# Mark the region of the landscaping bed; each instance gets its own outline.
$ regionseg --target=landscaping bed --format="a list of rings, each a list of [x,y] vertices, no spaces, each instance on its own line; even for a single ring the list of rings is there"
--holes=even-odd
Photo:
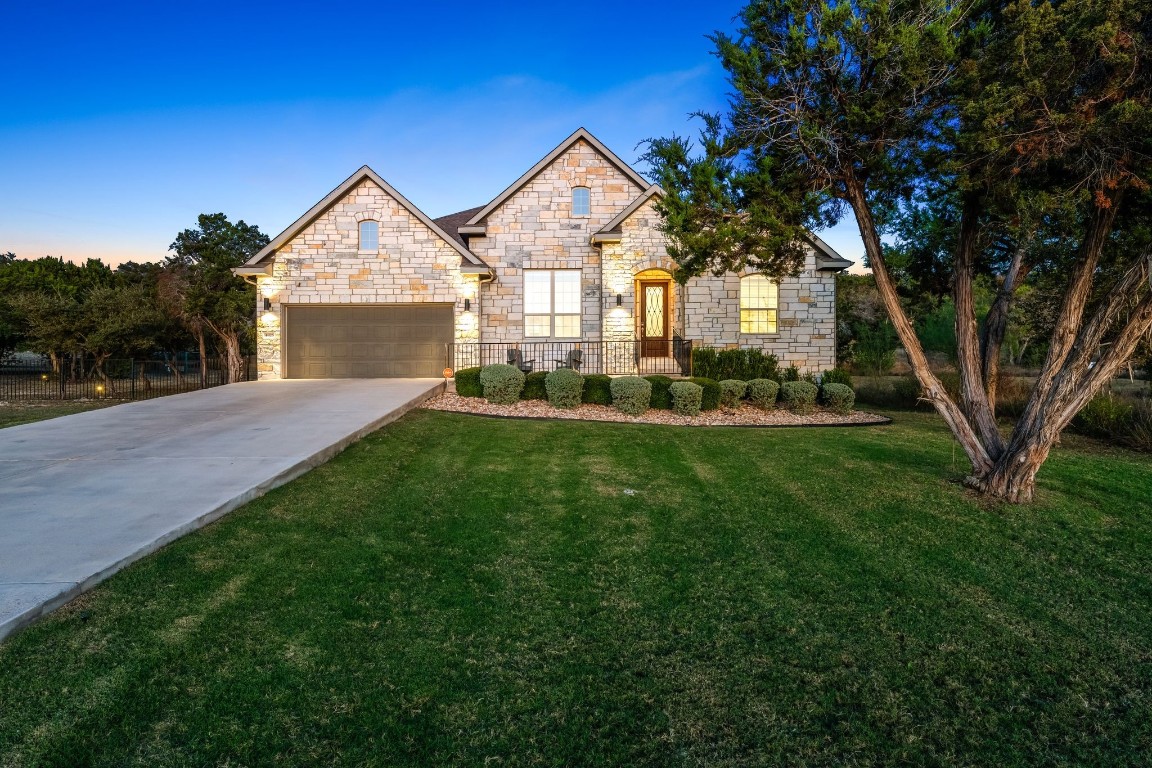
[[[554,407],[544,400],[523,400],[507,405],[491,403],[481,398],[463,397],[453,393],[444,393],[426,401],[423,407],[434,410],[490,416],[521,418],[556,419],[691,426],[772,426],[777,427],[855,425],[872,425],[889,423],[889,418],[872,413],[858,411],[842,414],[824,410],[817,410],[808,414],[799,414],[783,409],[761,409],[743,403],[731,410],[719,409],[701,412],[694,416],[684,416],[669,410],[650,409],[638,416],[628,415],[611,406],[584,404],[568,409]]]

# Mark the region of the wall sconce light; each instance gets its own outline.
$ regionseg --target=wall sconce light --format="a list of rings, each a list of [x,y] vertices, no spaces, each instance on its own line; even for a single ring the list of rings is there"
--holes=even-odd
[[[618,307],[622,306],[622,294],[617,292],[616,297],[616,306]]]
[[[263,303],[263,307],[264,311],[271,311],[272,305],[270,298],[264,296]]]
[[[465,298],[464,303],[464,311],[471,311],[471,302],[470,298]]]

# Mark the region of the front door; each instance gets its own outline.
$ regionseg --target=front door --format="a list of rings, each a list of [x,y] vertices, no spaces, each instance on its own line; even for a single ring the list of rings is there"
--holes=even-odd
[[[650,282],[644,281],[640,283],[641,303],[641,357],[669,357],[671,350],[671,335],[669,319],[669,284],[665,282]]]

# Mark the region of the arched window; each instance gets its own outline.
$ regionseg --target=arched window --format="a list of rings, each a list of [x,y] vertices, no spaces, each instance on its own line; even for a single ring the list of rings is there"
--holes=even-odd
[[[751,274],[740,279],[740,332],[747,334],[771,334],[777,331],[778,285],[762,274]]]
[[[374,251],[378,250],[378,221],[366,220],[359,223],[359,242],[358,249],[361,251]]]
[[[574,187],[572,190],[572,216],[586,216],[590,215],[590,189],[587,187]]]

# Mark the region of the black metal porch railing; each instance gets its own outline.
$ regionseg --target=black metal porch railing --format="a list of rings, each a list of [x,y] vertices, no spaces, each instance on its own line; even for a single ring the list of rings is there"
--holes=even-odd
[[[207,359],[202,373],[199,360],[106,360],[98,370],[92,360],[77,356],[58,359],[55,369],[49,358],[21,355],[0,359],[0,401],[71,400],[94,399],[129,400],[147,399],[223,385],[229,382],[224,362],[218,358]],[[256,364],[254,355],[246,358],[240,381],[247,381],[256,379]]]
[[[666,341],[620,341],[564,342],[546,341],[459,343],[449,344],[446,353],[447,364],[454,369],[460,369],[509,362],[509,351],[518,349],[526,371],[550,371],[566,366],[571,352],[578,350],[582,352],[579,371],[586,374],[631,375],[646,375],[657,374],[677,376],[690,376],[692,341],[677,337]]]

